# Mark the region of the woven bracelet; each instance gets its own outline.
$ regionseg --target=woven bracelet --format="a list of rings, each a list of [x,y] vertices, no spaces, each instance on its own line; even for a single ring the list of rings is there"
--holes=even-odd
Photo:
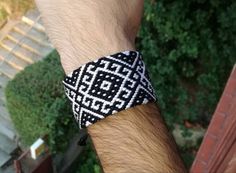
[[[98,60],[90,62],[80,67],[65,77],[63,81],[66,94],[72,104],[74,116],[80,128],[85,128],[90,125],[95,123],[99,120],[123,110],[133,107],[137,105],[145,104],[151,101],[156,101],[156,97],[151,82],[140,53],[135,51],[126,51],[120,53],[100,58]]]

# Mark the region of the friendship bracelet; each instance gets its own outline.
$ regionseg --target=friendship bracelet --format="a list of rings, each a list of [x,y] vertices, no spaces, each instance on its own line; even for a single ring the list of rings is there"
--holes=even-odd
[[[65,77],[63,81],[65,92],[71,102],[74,116],[80,128],[85,128],[108,116],[137,105],[145,104],[151,101],[156,101],[156,97],[147,71],[140,53],[135,51],[127,51],[100,58],[95,61],[90,62],[80,67]]]

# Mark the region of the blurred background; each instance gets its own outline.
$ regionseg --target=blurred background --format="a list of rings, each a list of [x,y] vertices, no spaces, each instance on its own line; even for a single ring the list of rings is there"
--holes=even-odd
[[[21,18],[21,16],[25,14],[26,11],[35,7],[34,1],[32,0],[1,0],[0,3],[0,24],[3,24],[4,22],[7,18],[12,19],[17,19]]]
[[[195,157],[204,135],[236,60],[236,2],[232,0],[225,1],[215,0],[147,0],[141,28],[137,38],[137,49],[141,51],[151,76],[152,82],[157,94],[163,117],[174,136],[179,147],[180,153],[187,167],[190,167]],[[1,60],[0,64],[1,80],[7,81],[2,90],[5,93],[3,107],[8,110],[10,118],[9,123],[15,124],[12,127],[16,135],[13,140],[17,143],[16,151],[6,163],[11,166],[13,158],[21,155],[37,138],[47,135],[47,143],[54,159],[55,165],[60,165],[63,156],[71,145],[73,137],[78,133],[78,128],[73,120],[70,105],[64,95],[64,91],[61,82],[64,76],[59,60],[59,56],[46,36],[39,14],[32,0],[0,0],[0,40]],[[71,172],[86,173],[98,173],[102,171],[89,141],[87,146],[77,156],[70,167]],[[32,51],[26,57],[26,51]]]

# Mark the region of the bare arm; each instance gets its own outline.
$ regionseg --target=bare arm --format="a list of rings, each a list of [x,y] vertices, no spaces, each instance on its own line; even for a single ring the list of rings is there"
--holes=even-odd
[[[96,150],[102,165],[105,173],[135,173],[133,172],[142,173],[184,173],[185,169],[181,160],[178,155],[175,144],[164,123],[160,115],[158,107],[153,102],[148,104],[135,107],[118,113],[117,116],[110,116],[103,121],[99,122],[88,128],[89,132],[91,136]]]
[[[135,50],[134,41],[139,27],[142,14],[143,4],[143,0],[101,0],[97,1],[93,0],[36,0],[38,6],[43,16],[43,20],[51,40],[61,55],[62,66],[67,74],[82,65],[89,61],[94,60],[102,56],[111,54],[127,50]],[[105,173],[125,173],[134,172],[141,173],[173,172],[184,173],[185,169],[181,160],[177,152],[175,144],[171,136],[168,132],[157,107],[153,102],[148,104],[139,106],[117,113],[116,116],[111,116],[89,127],[88,131],[91,137]]]

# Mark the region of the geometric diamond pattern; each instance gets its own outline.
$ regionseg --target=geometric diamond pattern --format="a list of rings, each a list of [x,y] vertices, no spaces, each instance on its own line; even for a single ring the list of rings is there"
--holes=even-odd
[[[84,128],[108,116],[123,110],[137,105],[144,104],[150,101],[155,101],[156,99],[153,88],[151,84],[149,76],[141,57],[141,53],[134,51],[126,51],[109,56],[103,57],[95,61],[90,62],[80,67],[68,75],[63,81],[66,94],[72,103],[72,107],[74,114],[74,116],[80,128]]]

